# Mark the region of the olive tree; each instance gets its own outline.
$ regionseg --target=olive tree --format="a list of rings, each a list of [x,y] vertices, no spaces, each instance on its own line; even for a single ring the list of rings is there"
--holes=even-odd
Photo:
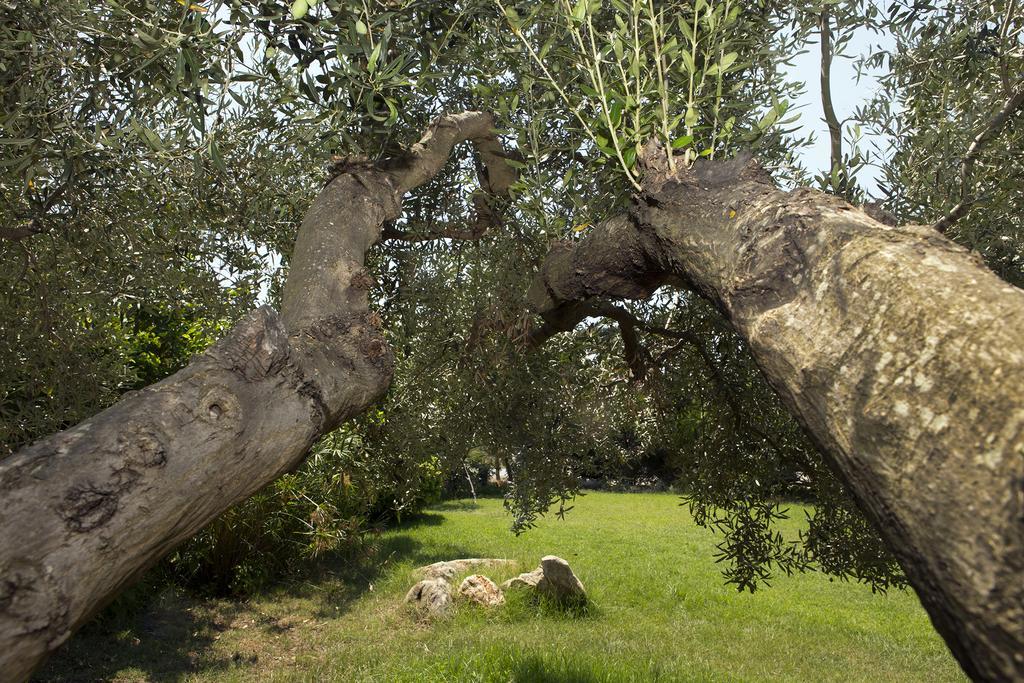
[[[20,679],[133,578],[223,510],[299,463],[317,438],[381,401],[394,420],[386,438],[400,448],[421,435],[451,449],[480,442],[510,453],[522,521],[573,490],[559,451],[585,429],[586,402],[567,399],[581,376],[601,416],[663,422],[688,410],[679,375],[712,384],[723,456],[692,463],[729,484],[691,491],[698,518],[723,523],[738,585],[752,588],[772,563],[786,571],[813,563],[882,584],[896,579],[881,536],[964,669],[978,680],[1021,676],[1022,538],[1024,295],[952,238],[984,233],[988,244],[1004,245],[1020,212],[981,212],[993,196],[1013,202],[1020,188],[1002,180],[1013,159],[1001,150],[1020,143],[1021,20],[1013,2],[880,15],[858,3],[559,2],[542,4],[393,2],[181,3],[137,2],[4,7],[4,261],[15,265],[3,324],[17,330],[4,357],[59,375],[68,342],[45,353],[32,348],[62,321],[71,340],[98,334],[97,315],[116,315],[116,296],[187,293],[229,318],[253,298],[260,249],[277,250],[288,267],[269,289],[279,308],[259,307],[185,368],[72,427],[19,449],[0,463],[3,535],[0,628],[4,670]],[[887,168],[890,213],[864,204],[851,172],[861,159],[842,154],[843,125],[822,101],[834,155],[814,191],[795,159],[782,60],[813,36],[821,45],[823,86],[845,27],[862,25],[894,31],[905,55],[936,40],[954,56],[963,37],[933,29],[946,21],[985,41],[997,79],[983,61],[972,65],[971,128],[950,144],[941,177],[958,188],[956,203],[929,203],[916,154],[935,153],[926,129],[949,115],[926,92],[952,87],[937,68],[916,79],[912,60],[887,87],[916,105],[907,116],[877,101],[861,116],[900,133]],[[784,467],[808,473],[823,515],[799,551],[771,534],[775,490],[739,473]],[[474,386],[470,408],[420,380],[426,372]],[[81,264],[87,291],[62,291],[55,279],[66,260]],[[579,356],[620,349],[624,361],[583,372]],[[763,422],[743,425],[744,398],[764,396]],[[250,286],[227,302],[215,283],[226,272]],[[999,246],[999,271],[1010,281],[1021,259]],[[91,368],[99,378],[117,376],[117,353]],[[51,429],[71,424],[81,415],[54,409]],[[431,416],[464,428],[431,435]],[[771,411],[779,400],[804,431]],[[32,387],[14,398],[50,405]],[[115,382],[90,405],[109,403],[117,393]],[[325,187],[315,169],[334,154]],[[42,430],[13,431],[18,446]],[[15,326],[35,310],[42,325]]]

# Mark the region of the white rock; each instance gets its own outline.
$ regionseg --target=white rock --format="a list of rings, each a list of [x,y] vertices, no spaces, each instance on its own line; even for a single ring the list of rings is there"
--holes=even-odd
[[[488,577],[479,574],[475,574],[465,578],[459,588],[459,593],[474,602],[486,607],[496,606],[504,603],[505,599],[501,589]]]
[[[513,560],[494,558],[467,558],[438,562],[415,569],[413,573],[425,579],[441,578],[450,581],[460,574],[475,568],[483,566],[493,567],[514,564]]]
[[[501,587],[506,590],[519,589],[531,589],[553,601],[566,606],[584,604],[587,600],[586,592],[581,581],[573,572],[567,561],[556,556],[550,555],[542,558],[540,566],[532,572],[524,573],[503,583]]]
[[[409,590],[405,598],[405,602],[414,604],[417,608],[431,616],[443,616],[451,606],[452,600],[451,587],[446,580],[438,578],[421,580]]]

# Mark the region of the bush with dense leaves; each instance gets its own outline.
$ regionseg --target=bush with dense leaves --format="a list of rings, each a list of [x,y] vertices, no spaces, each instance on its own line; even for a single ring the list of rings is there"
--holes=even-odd
[[[314,448],[309,458],[293,473],[287,474],[245,501],[229,509],[174,553],[164,565],[174,581],[201,591],[222,595],[245,595],[265,586],[268,582],[308,566],[314,560],[331,553],[355,559],[369,550],[368,540],[385,523],[413,513],[439,498],[443,476],[435,458],[409,467],[396,460],[372,456],[363,434],[376,430],[383,418],[379,413],[368,421],[351,423],[325,437]]]

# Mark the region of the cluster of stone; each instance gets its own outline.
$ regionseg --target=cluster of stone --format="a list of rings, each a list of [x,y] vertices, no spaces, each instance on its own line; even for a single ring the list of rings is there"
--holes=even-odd
[[[549,555],[542,558],[539,566],[533,571],[521,574],[503,583],[502,587],[506,590],[518,588],[535,590],[537,594],[551,601],[564,606],[578,606],[586,603],[587,597],[583,584],[572,570],[568,562],[560,557]]]
[[[587,598],[584,586],[565,560],[556,556],[549,555],[542,558],[539,566],[533,571],[521,574],[503,583],[501,587],[489,578],[481,574],[468,575],[460,584],[456,594],[484,607],[494,607],[505,603],[504,591],[517,589],[532,591],[537,595],[563,606],[578,606],[586,603]],[[405,602],[414,605],[420,613],[428,617],[438,617],[447,613],[454,601],[452,582],[458,575],[481,566],[499,566],[513,564],[511,560],[488,558],[468,558],[435,563],[419,568],[413,573],[421,579],[406,593]]]

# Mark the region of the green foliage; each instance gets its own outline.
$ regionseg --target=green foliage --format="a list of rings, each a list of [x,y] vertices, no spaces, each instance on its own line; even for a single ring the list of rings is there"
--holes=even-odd
[[[196,355],[202,352],[214,342],[228,326],[224,321],[213,323],[191,315],[190,307],[179,309],[160,309],[153,306],[139,305],[129,312],[127,339],[127,363],[135,378],[132,389],[140,389],[164,378],[182,368]]]
[[[637,383],[622,359],[622,337],[609,321],[593,320],[533,351],[525,342],[536,321],[523,304],[536,265],[554,243],[581,239],[587,227],[620,211],[635,189],[638,146],[653,136],[686,156],[723,156],[750,145],[782,184],[806,181],[794,151],[806,141],[789,124],[787,105],[800,87],[783,76],[784,61],[807,46],[825,4],[835,19],[837,51],[848,45],[854,27],[890,32],[898,43],[864,62],[890,67],[878,99],[858,114],[860,127],[890,134],[894,149],[881,160],[854,146],[841,168],[823,171],[818,185],[859,201],[864,192],[848,181],[862,163],[882,163],[887,207],[906,220],[935,221],[960,194],[959,162],[973,135],[1021,72],[1021,26],[1009,3],[894,3],[888,15],[863,0],[835,2],[592,0],[550,2],[388,0],[271,2],[130,0],[29,3],[0,0],[0,229],[30,236],[0,243],[0,455],[97,412],[127,391],[170,373],[257,302],[276,302],[298,221],[324,180],[323,166],[332,154],[362,154],[373,160],[398,154],[442,111],[484,109],[496,112],[503,141],[521,152],[520,179],[499,212],[504,222],[477,241],[384,244],[369,256],[379,283],[371,295],[398,358],[394,386],[377,414],[328,438],[304,467],[230,512],[178,553],[171,567],[185,580],[243,593],[310,556],[351,547],[380,519],[419,509],[478,447],[506,465],[513,478],[507,497],[516,530],[533,526],[552,505],[567,511],[583,475],[607,467],[655,467],[681,487],[696,519],[721,531],[720,555],[728,579],[743,590],[807,565],[883,588],[903,581],[890,555],[714,310],[692,295],[664,291],[627,309],[656,333],[641,331],[649,376]],[[1019,115],[978,162],[975,211],[951,232],[1012,282],[1024,282],[1020,164],[1023,140]],[[414,236],[469,222],[477,168],[461,149],[437,177],[406,198],[400,227]],[[780,540],[772,530],[780,502],[794,497],[816,504],[806,535]]]
[[[967,2],[908,7],[893,5],[888,26],[897,45],[891,50],[866,57],[865,65],[885,68],[881,91],[857,116],[866,127],[889,136],[892,145],[882,164],[885,206],[903,220],[930,224],[947,214],[960,199],[963,188],[960,165],[971,143],[1010,96],[1024,87],[1024,27],[1019,2]],[[948,236],[980,254],[995,272],[1016,286],[1024,286],[1024,176],[1020,160],[1024,142],[1024,119],[1019,112],[1008,123],[996,142],[984,148],[968,181],[967,194],[975,202],[970,214],[952,227]]]
[[[0,3],[0,151],[0,226],[31,235],[19,241],[0,240],[0,440],[6,453],[33,439],[86,418],[141,382],[161,376],[186,360],[183,349],[145,352],[145,340],[132,335],[156,334],[163,344],[179,344],[161,330],[135,330],[134,315],[141,310],[199,321],[215,321],[205,335],[250,309],[264,279],[269,244],[275,252],[291,241],[277,231],[294,226],[296,208],[306,205],[313,193],[301,152],[273,162],[282,140],[267,122],[268,114],[238,92],[241,104],[227,95],[225,67],[236,58],[238,35],[218,34],[200,11],[165,2],[73,3]]]
[[[685,165],[702,156],[728,155],[764,136],[778,121],[788,106],[782,97],[793,87],[783,81],[777,69],[776,55],[762,45],[773,20],[764,3],[722,2],[654,2],[650,0],[613,0],[609,3],[561,0],[555,3],[535,3],[525,16],[500,0],[495,0],[549,92],[540,95],[542,100],[561,100],[598,153],[597,161],[612,161],[635,189],[639,190],[637,158],[650,138],[660,139],[664,149],[682,153]],[[667,162],[674,168],[675,158],[669,153]]]
[[[110,307],[84,296],[76,308],[59,293],[51,300],[43,299],[42,319],[25,318],[4,321],[3,328],[8,334],[0,344],[7,359],[17,360],[0,369],[0,442],[12,450],[37,437],[88,416],[124,392],[146,386],[185,366],[191,358],[211,344],[225,327],[225,321],[203,317],[210,309],[188,302],[176,304],[165,302],[146,304],[128,301]],[[42,345],[26,347],[24,343],[42,334],[44,329],[47,335]]]
[[[183,584],[219,595],[248,595],[287,574],[305,568],[310,561],[330,554],[354,559],[366,551],[369,535],[378,531],[380,524],[406,516],[439,499],[442,475],[433,460],[406,468],[369,453],[362,433],[371,427],[359,423],[338,429],[320,441],[303,464],[293,473],[287,474],[247,500],[228,510],[174,553],[165,564],[172,577]]]

